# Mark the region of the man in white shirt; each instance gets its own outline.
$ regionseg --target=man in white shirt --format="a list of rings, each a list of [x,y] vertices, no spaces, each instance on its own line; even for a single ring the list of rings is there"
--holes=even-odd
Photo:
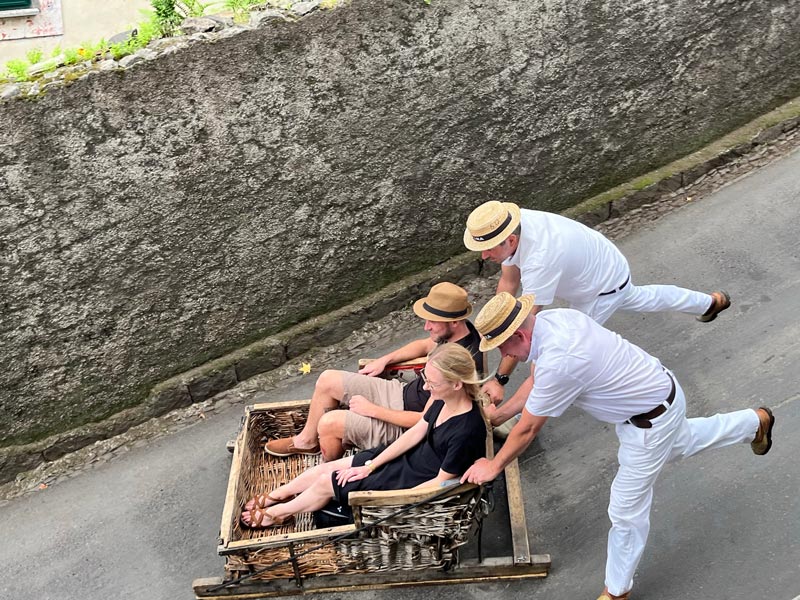
[[[693,455],[705,449],[749,441],[754,454],[763,455],[771,448],[774,417],[769,408],[750,409],[715,415],[708,418],[686,418],[685,396],[676,379],[658,360],[575,309],[554,309],[534,313],[534,296],[524,295],[518,299],[504,291],[494,297],[478,314],[474,324],[483,337],[480,348],[484,352],[498,347],[503,355],[533,363],[530,376],[517,393],[498,409],[486,411],[493,423],[499,423],[522,410],[521,419],[512,429],[505,444],[492,460],[480,459],[466,472],[461,480],[480,484],[495,479],[510,462],[527,448],[549,417],[559,417],[569,405],[578,406],[599,420],[615,425],[619,443],[619,469],[612,484],[608,512],[612,525],[609,535],[605,580],[606,588],[598,600],[628,599],[633,576],[644,549],[649,529],[649,517],[655,481],[666,463]]]
[[[470,250],[480,251],[483,259],[500,263],[502,271],[496,292],[518,293],[535,295],[537,302],[534,313],[559,298],[570,303],[570,307],[583,312],[602,325],[616,310],[644,312],[677,311],[696,315],[701,322],[712,322],[718,314],[730,306],[730,298],[724,290],[707,294],[670,285],[634,286],[627,260],[611,241],[598,232],[568,218],[551,213],[521,209],[514,203],[491,201],[479,206],[469,215],[463,241]],[[510,359],[503,361],[498,369],[497,381],[489,382],[484,389],[495,401],[503,398],[502,386],[517,363]]]

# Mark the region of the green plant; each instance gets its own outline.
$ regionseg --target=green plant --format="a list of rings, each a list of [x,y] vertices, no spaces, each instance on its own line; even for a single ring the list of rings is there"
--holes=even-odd
[[[90,44],[91,57],[102,57],[109,49],[109,44],[105,38],[101,38],[98,42],[92,45]]]
[[[182,21],[182,17],[176,9],[175,0],[150,0],[154,10],[156,22],[157,22],[162,36],[167,37],[173,34],[178,24]]]
[[[30,64],[35,64],[41,61],[43,57],[43,52],[39,47],[33,48],[29,50],[26,54],[27,59]]]
[[[83,42],[81,46],[77,49],[79,60],[94,60],[104,55],[109,49],[109,44],[104,38],[96,43],[87,42]]]
[[[30,65],[26,60],[18,59],[13,59],[6,62],[6,70],[10,76],[14,78],[16,82],[29,80],[28,69]]]
[[[64,63],[67,65],[72,65],[77,63],[81,59],[78,48],[68,48],[63,51],[65,58]]]
[[[246,19],[251,7],[256,5],[263,4],[265,0],[225,0],[224,6],[234,12],[234,21],[241,21]]]
[[[184,16],[189,17],[194,17],[201,16],[205,13],[206,5],[198,0],[176,0],[176,10]]]
[[[154,15],[151,14],[150,18],[137,24],[137,32],[135,39],[138,47],[145,47],[151,40],[156,39],[160,36],[160,30],[159,25]]]
[[[127,41],[112,44],[109,48],[110,53],[115,60],[119,60],[123,57],[132,53],[131,47]]]
[[[51,52],[50,57],[55,58],[62,54],[62,49],[60,45],[56,45],[54,49]]]

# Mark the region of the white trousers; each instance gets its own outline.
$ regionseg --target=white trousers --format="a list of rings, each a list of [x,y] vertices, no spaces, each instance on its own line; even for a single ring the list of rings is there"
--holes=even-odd
[[[708,294],[682,288],[672,285],[656,285],[634,286],[632,279],[623,290],[610,294],[599,296],[588,303],[574,304],[571,307],[588,315],[602,325],[615,311],[620,310],[639,312],[680,312],[698,315],[702,315],[711,307],[712,297]]]
[[[629,424],[616,425],[616,432],[620,442],[618,454],[619,470],[612,484],[608,512],[612,525],[608,538],[607,560],[605,582],[611,595],[620,595],[631,589],[635,571],[644,550],[650,526],[649,516],[653,497],[653,487],[660,472],[668,462],[691,456],[706,449],[753,441],[759,426],[759,419],[756,412],[750,409],[721,414],[706,418],[687,419],[685,415],[686,406],[684,394],[676,380],[676,397],[668,411],[653,421],[651,429],[641,429]]]

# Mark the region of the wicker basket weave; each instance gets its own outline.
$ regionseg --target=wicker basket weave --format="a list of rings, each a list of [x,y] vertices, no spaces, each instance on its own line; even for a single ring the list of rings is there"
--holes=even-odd
[[[468,541],[482,517],[482,488],[470,485],[453,486],[452,492],[433,500],[408,508],[419,500],[432,495],[432,491],[404,490],[393,492],[355,492],[350,495],[356,524],[316,530],[311,513],[299,514],[291,525],[265,530],[254,530],[241,525],[239,518],[247,499],[281,485],[318,463],[320,456],[294,456],[279,458],[266,454],[262,449],[266,440],[294,435],[301,430],[307,416],[309,401],[256,405],[246,409],[245,422],[236,444],[223,517],[219,553],[226,556],[226,580],[236,579],[241,574],[264,570],[253,578],[268,580],[350,573],[366,573],[390,570],[411,570],[450,567],[458,563],[458,548]],[[354,533],[358,526],[371,524],[382,519],[387,519],[369,530]],[[344,539],[337,539],[348,533],[354,534]],[[269,568],[282,560],[282,565]]]

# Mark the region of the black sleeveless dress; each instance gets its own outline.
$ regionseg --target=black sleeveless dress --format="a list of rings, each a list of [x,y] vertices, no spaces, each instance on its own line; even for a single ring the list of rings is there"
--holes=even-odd
[[[336,473],[332,474],[335,501],[343,505],[348,505],[347,497],[351,491],[403,489],[413,487],[436,477],[441,469],[448,473],[462,475],[477,459],[485,456],[486,427],[478,406],[474,402],[471,411],[450,418],[438,427],[434,425],[444,405],[443,401],[437,399],[423,417],[429,425],[425,439],[402,455],[380,467],[366,478],[340,486],[336,479]],[[352,466],[363,466],[367,460],[374,459],[386,446],[360,451],[354,456]]]

